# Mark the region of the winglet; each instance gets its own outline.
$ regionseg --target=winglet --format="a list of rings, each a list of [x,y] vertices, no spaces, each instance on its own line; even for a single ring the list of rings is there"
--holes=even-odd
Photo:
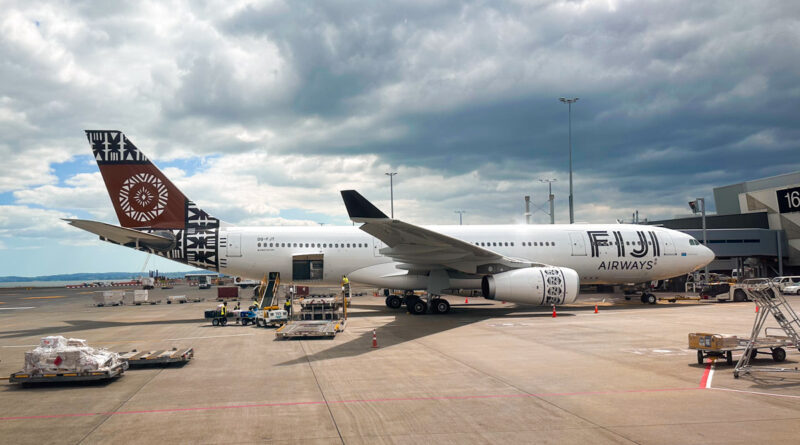
[[[343,190],[341,193],[343,200],[348,212],[350,219],[359,222],[368,219],[389,219],[389,217],[382,212],[359,193],[354,190]]]

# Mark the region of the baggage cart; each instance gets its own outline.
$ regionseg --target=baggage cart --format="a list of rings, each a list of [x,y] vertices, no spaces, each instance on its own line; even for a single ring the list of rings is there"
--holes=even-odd
[[[726,364],[733,365],[733,351],[745,351],[749,341],[749,337],[740,337],[735,335],[725,334],[695,333],[689,333],[689,348],[697,351],[697,363],[702,365],[705,358],[725,358]],[[764,338],[755,343],[751,351],[751,359],[760,354],[770,354],[775,362],[783,362],[787,356],[785,348],[794,346],[790,338],[785,336],[767,334]],[[770,352],[759,352],[758,349],[769,349]]]
[[[204,312],[204,318],[207,320],[211,320],[213,326],[226,326],[228,321],[227,319],[227,315],[222,315],[222,312],[219,310],[208,310]]]
[[[174,347],[170,350],[140,351],[134,350],[127,352],[119,352],[120,356],[131,368],[136,367],[159,365],[165,365],[179,363],[185,364],[193,358],[194,353],[193,348],[183,348],[179,349]]]

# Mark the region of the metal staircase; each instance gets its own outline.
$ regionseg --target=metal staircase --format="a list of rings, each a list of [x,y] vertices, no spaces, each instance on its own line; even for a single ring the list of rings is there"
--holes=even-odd
[[[269,272],[262,280],[259,289],[258,310],[267,307],[272,307],[277,305],[277,300],[278,290],[280,283],[280,276],[279,272]]]
[[[744,288],[750,299],[754,301],[759,309],[756,316],[750,338],[746,347],[734,370],[734,377],[738,378],[740,374],[748,374],[752,372],[800,372],[797,368],[780,368],[752,367],[751,362],[756,355],[756,350],[758,346],[758,338],[768,317],[772,315],[788,338],[792,345],[800,350],[800,319],[787,301],[779,288],[773,284]]]

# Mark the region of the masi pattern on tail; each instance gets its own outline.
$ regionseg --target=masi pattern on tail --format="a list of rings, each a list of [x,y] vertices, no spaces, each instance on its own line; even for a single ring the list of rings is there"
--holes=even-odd
[[[144,247],[138,248],[173,260],[211,270],[219,270],[219,235],[220,221],[197,207],[120,131],[104,130],[87,130],[86,134],[121,226],[174,238],[174,244],[168,251],[157,251]]]

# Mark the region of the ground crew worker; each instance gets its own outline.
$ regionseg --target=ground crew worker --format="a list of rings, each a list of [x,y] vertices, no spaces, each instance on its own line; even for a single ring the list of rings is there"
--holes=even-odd
[[[287,297],[285,303],[284,302],[284,307],[287,312],[287,315],[291,315],[291,311],[292,307],[291,299]]]
[[[222,317],[226,316],[227,312],[227,302],[223,302],[223,304],[220,310],[220,314]]]

